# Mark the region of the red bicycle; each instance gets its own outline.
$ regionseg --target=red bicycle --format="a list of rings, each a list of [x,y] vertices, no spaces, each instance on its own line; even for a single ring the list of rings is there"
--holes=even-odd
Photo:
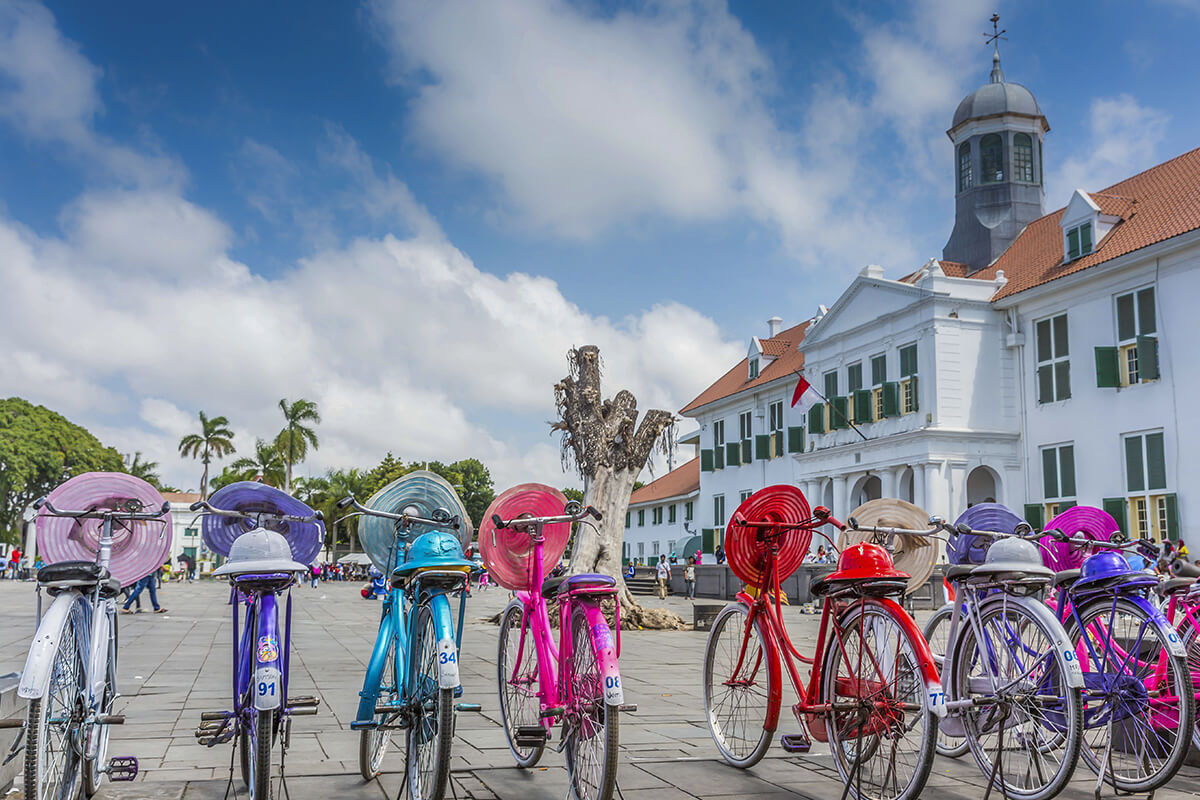
[[[731,568],[747,587],[717,615],[707,642],[703,675],[703,689],[709,730],[724,760],[745,769],[762,759],[777,728],[781,704],[783,666],[800,700],[792,707],[802,733],[783,736],[783,747],[790,752],[808,752],[812,739],[828,743],[849,794],[874,800],[907,800],[918,797],[931,771],[939,717],[945,714],[944,696],[929,648],[911,616],[893,598],[904,592],[908,576],[896,569],[887,550],[872,543],[853,544],[841,551],[836,572],[814,583],[812,593],[825,598],[815,652],[808,658],[792,644],[783,621],[780,583],[800,565],[815,531],[825,524],[843,528],[824,506],[812,509],[798,488],[780,485],[762,489],[743,502],[730,518],[724,545]],[[797,662],[812,667],[807,683],[802,677]]]

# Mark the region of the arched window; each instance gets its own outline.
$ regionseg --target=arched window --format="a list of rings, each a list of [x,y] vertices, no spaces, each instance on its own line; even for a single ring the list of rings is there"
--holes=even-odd
[[[958,191],[961,192],[973,185],[973,176],[971,160],[971,152],[970,143],[966,142],[961,145],[958,151]]]
[[[1022,133],[1016,133],[1013,140],[1013,169],[1015,181],[1030,182],[1034,181],[1032,140],[1029,134]]]
[[[999,134],[989,134],[981,138],[982,183],[1004,182],[1003,140]]]

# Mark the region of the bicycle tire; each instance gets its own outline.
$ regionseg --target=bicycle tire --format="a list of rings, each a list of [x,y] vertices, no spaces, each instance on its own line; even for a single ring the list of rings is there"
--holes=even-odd
[[[68,614],[51,667],[51,676],[44,697],[30,701],[27,714],[24,768],[24,796],[30,800],[54,800],[77,797],[81,788],[82,776],[81,761],[82,735],[78,723],[68,723],[63,736],[51,735],[51,719],[64,717],[63,709],[71,709],[64,714],[69,719],[78,715],[71,713],[79,708],[86,678],[77,645],[78,631],[82,615],[77,603]],[[59,755],[52,760],[62,766],[52,770],[48,759],[44,757],[49,746]]]
[[[751,768],[763,758],[775,733],[765,727],[773,689],[764,638],[760,624],[756,623],[742,663],[745,686],[728,686],[736,677],[729,674],[736,668],[750,609],[742,603],[734,602],[725,606],[714,619],[706,645],[702,685],[706,719],[713,740],[722,758],[733,766],[743,769]],[[751,705],[741,714],[742,705],[731,705],[743,701]],[[752,688],[761,685],[759,691]]]
[[[270,796],[271,767],[270,763],[275,715],[275,710],[251,710],[249,714],[254,726],[242,736],[247,742],[244,752],[248,758],[253,755],[252,768],[247,778],[250,800],[268,800]]]
[[[619,741],[619,708],[605,701],[604,678],[600,668],[600,660],[584,609],[576,607],[571,617],[571,659],[569,663],[569,676],[573,697],[581,701],[578,709],[571,709],[564,730],[564,749],[572,800],[611,800],[616,782]],[[601,752],[598,759],[590,751],[598,741]]]
[[[1045,621],[1020,598],[1001,594],[997,599],[983,602],[978,618],[985,632],[990,631],[988,652],[1009,655],[994,671],[1003,679],[1007,669],[1027,673],[1025,667],[1015,666],[1012,650],[992,644],[992,637],[997,633],[1008,642],[1015,633],[1026,657],[1036,652],[1042,666],[1036,682],[1027,685],[1037,689],[1035,697],[1053,697],[1061,702],[1057,711],[1044,712],[1035,700],[1015,704],[1018,719],[1011,723],[997,712],[997,706],[981,701],[994,696],[987,689],[991,682],[988,674],[970,675],[978,649],[975,627],[963,625],[953,648],[954,655],[947,695],[948,701],[972,699],[976,703],[962,713],[969,747],[984,777],[990,779],[995,768],[997,790],[1008,797],[1023,800],[1049,800],[1064,788],[1074,772],[1081,751],[1083,719],[1081,689],[1067,687],[1064,677],[1067,663]],[[1022,771],[1002,764],[997,770],[991,757],[990,739],[994,734],[1000,745],[1009,740],[1014,725],[1023,725],[1016,740],[1024,749],[1000,749],[1006,756],[1023,752],[1028,762],[1024,780],[1016,780]],[[1056,753],[1059,757],[1057,767],[1046,781],[1045,759]],[[1037,632],[1037,640],[1025,646],[1025,636],[1030,632]],[[1035,771],[1041,783],[1029,785]],[[981,686],[980,693],[969,687]]]
[[[1157,693],[1157,708],[1148,691],[1143,704],[1139,688],[1145,687],[1144,678],[1125,669],[1130,662],[1118,652],[1110,653],[1114,658],[1121,659],[1122,675],[1113,682],[1102,681],[1095,667],[1111,665],[1107,642],[1101,655],[1102,665],[1091,664],[1091,653],[1084,644],[1082,652],[1086,655],[1085,681],[1090,683],[1085,694],[1082,759],[1095,774],[1104,771],[1119,792],[1132,793],[1151,792],[1169,782],[1183,764],[1195,729],[1195,709],[1194,692],[1186,656],[1173,656],[1166,650],[1167,642],[1161,630],[1151,622],[1146,610],[1127,598],[1117,598],[1115,606],[1111,598],[1102,597],[1080,608],[1078,616],[1072,615],[1066,630],[1072,641],[1083,642],[1078,619],[1083,619],[1083,629],[1096,630],[1095,623],[1115,610],[1136,621],[1138,631],[1150,631],[1155,640],[1151,652],[1165,656],[1169,694]],[[1158,742],[1146,742],[1147,747],[1138,749],[1138,758],[1130,759],[1123,753],[1104,759],[1108,736],[1107,717],[1123,713],[1141,720],[1131,726],[1121,724],[1121,740],[1126,741],[1137,734],[1139,727],[1152,731],[1160,729],[1169,733],[1156,735]],[[1089,728],[1088,722],[1104,723],[1103,736],[1089,736],[1089,730],[1100,732],[1100,727]],[[1139,777],[1117,774],[1128,764],[1133,764]],[[1108,634],[1129,642],[1128,628]],[[1158,766],[1152,767],[1150,759],[1167,746]],[[1175,724],[1173,737],[1170,724],[1155,725],[1155,721],[1168,722]],[[1089,698],[1097,696],[1098,701],[1089,708]],[[1138,685],[1126,685],[1130,678],[1136,680]],[[1111,773],[1108,768],[1110,761],[1115,769]],[[1179,702],[1174,706],[1169,697]]]
[[[940,672],[945,673],[944,652],[951,620],[955,607],[953,602],[942,606],[935,611],[926,622],[923,631],[923,635],[927,642]],[[953,758],[959,758],[969,751],[969,747],[965,736],[956,736],[946,733],[943,729],[945,725],[939,724],[938,736],[935,747],[938,755]]]
[[[520,768],[530,768],[537,764],[545,749],[544,744],[523,749],[516,744],[516,732],[519,727],[540,725],[540,698],[538,692],[538,660],[532,625],[525,633],[523,646],[520,641],[524,607],[521,601],[515,600],[506,607],[501,616],[497,663],[497,680],[501,720],[511,752]],[[516,656],[516,647],[522,647],[520,658],[523,673],[514,680],[511,665]]]
[[[893,608],[870,597],[850,604],[839,616],[833,637],[829,640],[822,666],[821,703],[838,703],[838,698],[855,697],[860,705],[874,697],[886,697],[887,704],[875,700],[869,717],[862,719],[862,710],[839,717],[836,710],[827,711],[825,725],[834,762],[851,795],[876,800],[911,800],[920,796],[931,772],[935,751],[937,718],[925,701],[926,690],[919,655],[919,643]],[[904,759],[898,758],[897,749],[919,728],[919,740]],[[912,766],[902,786],[897,771],[897,760]],[[862,686],[880,687],[867,697],[862,697]],[[891,677],[878,671],[890,662],[894,668]],[[876,764],[882,755],[886,763],[879,779]],[[874,677],[862,670],[868,663],[875,668]],[[865,735],[868,727],[873,733]]]
[[[399,712],[388,714],[375,714],[377,727],[360,731],[359,744],[359,759],[360,773],[365,781],[373,780],[381,773],[383,760],[390,743],[391,731],[380,726],[393,722]],[[396,679],[395,666],[395,656],[396,640],[394,633],[389,632],[389,643],[380,677],[376,705],[382,701],[389,705],[396,706],[399,700],[399,684]]]
[[[407,757],[409,793],[412,800],[443,800],[448,782],[454,721],[453,690],[440,688],[438,680],[437,642],[432,613],[428,605],[423,603],[416,610],[416,623],[412,629],[410,671],[413,678],[408,690],[410,703],[418,710],[407,731]],[[428,702],[433,705],[427,714],[425,706]]]
[[[93,735],[98,738],[96,756],[93,760],[85,756],[83,768],[85,797],[91,798],[100,788],[104,774],[103,770],[107,763],[107,754],[110,731],[110,725],[93,725]],[[115,614],[111,620],[112,627],[113,645],[112,659],[106,659],[106,674],[104,687],[99,706],[101,714],[113,714],[116,695],[116,675],[117,669],[116,658],[117,620]]]

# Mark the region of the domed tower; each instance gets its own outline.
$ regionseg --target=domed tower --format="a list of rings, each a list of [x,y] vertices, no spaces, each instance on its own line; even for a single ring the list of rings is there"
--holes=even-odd
[[[966,263],[972,271],[988,266],[1007,248],[1027,224],[1044,215],[1044,197],[1042,159],[1042,138],[1051,129],[1033,95],[1025,86],[1005,81],[997,45],[994,51],[990,82],[966,96],[958,106],[947,134],[954,145],[956,188],[956,213],[954,229],[943,251],[943,260]]]

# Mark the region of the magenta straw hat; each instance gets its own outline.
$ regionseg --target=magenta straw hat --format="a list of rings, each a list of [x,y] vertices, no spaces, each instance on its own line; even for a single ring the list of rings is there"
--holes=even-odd
[[[1101,509],[1089,506],[1080,505],[1068,509],[1052,518],[1045,526],[1044,530],[1056,529],[1071,537],[1102,541],[1111,541],[1113,534],[1119,532],[1119,525],[1113,517]],[[1041,541],[1044,561],[1048,567],[1058,571],[1080,568],[1083,562],[1093,551],[1057,541],[1049,537],[1043,537]]]
[[[165,501],[158,491],[144,480],[123,473],[89,472],[72,478],[55,488],[46,498],[58,510],[127,510],[129,501],[135,501],[143,512],[157,511]],[[140,521],[114,521],[109,573],[124,586],[131,584],[160,568],[169,555],[172,537],[171,515],[167,513],[160,520]],[[77,520],[50,515],[44,507],[36,518],[36,550],[47,564],[69,561],[96,562],[103,521],[96,519]]]

